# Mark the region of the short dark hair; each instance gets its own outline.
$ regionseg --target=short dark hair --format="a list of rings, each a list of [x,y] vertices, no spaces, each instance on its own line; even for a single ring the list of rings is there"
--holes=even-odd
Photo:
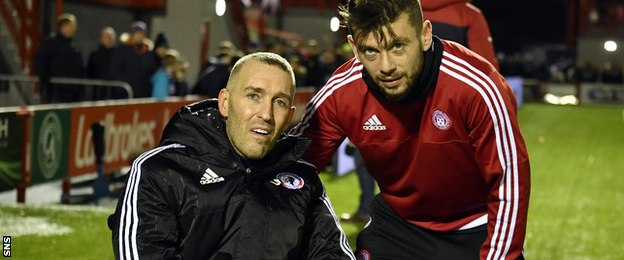
[[[347,27],[349,32],[353,37],[357,47],[363,42],[363,36],[373,33],[374,37],[380,43],[384,41],[383,27],[386,27],[391,37],[395,38],[397,37],[390,25],[397,20],[400,15],[404,12],[408,14],[411,25],[415,27],[417,33],[420,34],[422,30],[423,17],[420,2],[419,0],[348,0],[347,4],[339,6],[339,12],[342,17],[342,26]],[[353,34],[359,29],[358,35]]]

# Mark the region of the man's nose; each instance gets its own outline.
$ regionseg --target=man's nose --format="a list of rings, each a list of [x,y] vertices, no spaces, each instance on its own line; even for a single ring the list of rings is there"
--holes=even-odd
[[[261,118],[266,122],[268,122],[272,120],[273,116],[273,104],[272,100],[265,100],[259,105],[257,113],[257,116]]]
[[[392,74],[396,69],[396,65],[394,61],[388,52],[382,52],[380,56],[380,62],[379,69],[382,74],[387,75],[392,75]]]

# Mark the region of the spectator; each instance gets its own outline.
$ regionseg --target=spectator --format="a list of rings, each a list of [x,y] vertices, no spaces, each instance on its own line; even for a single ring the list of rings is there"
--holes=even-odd
[[[174,96],[176,91],[175,80],[175,74],[177,71],[178,62],[180,57],[179,52],[173,49],[168,49],[165,54],[163,58],[163,66],[149,79],[153,86],[152,91],[152,97],[157,99],[162,100],[169,96]]]
[[[337,55],[333,48],[328,47],[328,48],[323,49],[318,57],[318,62],[316,63],[319,67],[320,77],[321,82],[327,82],[331,76],[334,71],[342,64],[338,63]],[[323,84],[319,85],[322,86]]]
[[[237,51],[233,44],[229,41],[224,41],[219,44],[217,55],[210,58],[202,68],[199,75],[196,83],[192,91],[193,94],[211,97],[217,97],[218,93],[226,86],[231,69],[233,65],[232,60]]]
[[[181,108],[166,126],[158,148],[145,153],[135,161],[129,175],[125,193],[118,203],[114,214],[109,217],[115,257],[121,259],[273,259],[310,260],[323,259],[342,260],[355,259],[337,220],[316,169],[308,163],[299,159],[310,141],[283,135],[294,112],[293,102],[295,83],[292,69],[284,59],[273,53],[259,53],[243,57],[235,65],[227,88],[220,92],[218,100],[209,99]]]
[[[516,52],[512,55],[508,55],[502,60],[501,61],[499,70],[501,74],[502,75],[507,77],[508,76],[521,76],[525,74],[524,70],[524,66],[522,56],[520,52]]]
[[[187,76],[188,70],[190,63],[184,59],[181,55],[177,61],[176,70],[174,74],[175,86],[175,91],[174,96],[185,96],[189,94],[190,90],[190,86],[189,81]]]
[[[322,66],[319,58],[321,51],[316,40],[311,39],[307,41],[307,46],[303,47],[302,60],[303,63],[306,67],[308,72],[308,76],[306,79],[305,86],[311,86],[319,88],[325,84],[324,78],[324,74]]]
[[[42,103],[54,103],[77,102],[82,101],[84,97],[84,87],[78,85],[50,84],[50,77],[76,78],[80,78],[84,77],[84,73],[83,62],[81,52],[76,42],[73,38],[77,28],[77,22],[76,17],[72,14],[65,13],[59,16],[56,25],[56,33],[42,42],[34,57],[34,64],[35,70],[40,80]]]
[[[154,42],[153,52],[156,57],[155,58],[157,67],[161,67],[163,65],[162,63],[167,51],[170,47],[169,41],[168,38],[164,32],[160,32],[157,36],[155,41]]]
[[[495,53],[489,28],[486,20],[481,10],[471,4],[471,0],[421,0],[423,15],[423,19],[430,20],[434,29],[435,35],[443,39],[451,40],[459,43],[470,49],[483,57],[499,70],[498,62]]]
[[[100,38],[100,44],[97,50],[93,51],[89,56],[87,68],[87,77],[91,79],[96,79],[109,80],[110,78],[109,74],[111,58],[115,49],[116,31],[111,27],[106,27],[101,31]],[[94,100],[110,99],[110,88],[97,86],[96,85],[94,93]]]
[[[603,70],[601,74],[601,82],[604,83],[616,83],[618,84],[623,83],[623,74],[621,66],[618,64],[614,64],[610,62],[606,62],[603,67]]]
[[[581,81],[586,82],[597,82],[598,78],[598,70],[594,64],[590,61],[586,61],[583,65],[581,71]]]
[[[126,82],[130,84],[134,93],[134,98],[150,97],[152,92],[152,86],[150,82],[150,78],[155,72],[157,68],[157,63],[156,56],[148,50],[148,45],[144,43],[147,30],[146,24],[141,21],[136,21],[131,24],[130,38],[127,45],[121,45],[115,51],[111,60],[110,75],[112,79]],[[118,99],[128,97],[124,90],[117,88],[113,92],[113,98]]]
[[[288,61],[293,68],[294,73],[295,75],[296,81],[298,84],[302,84],[305,82],[307,75],[307,68],[301,64],[301,60],[299,56],[295,54],[288,56]],[[297,87],[300,87],[304,85],[302,85],[297,85]]]

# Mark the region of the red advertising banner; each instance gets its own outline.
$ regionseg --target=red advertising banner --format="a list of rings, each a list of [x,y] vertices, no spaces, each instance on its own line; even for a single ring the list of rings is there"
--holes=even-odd
[[[135,158],[145,151],[158,146],[163,129],[176,111],[183,106],[192,103],[198,100],[178,101],[137,104],[111,105],[88,107],[76,107],[72,109],[71,120],[71,135],[69,147],[69,161],[68,176],[72,177],[87,173],[97,172],[93,143],[93,134],[91,128],[93,124],[100,122],[105,126],[104,132],[105,152],[103,157],[104,169],[108,171],[130,165]]]

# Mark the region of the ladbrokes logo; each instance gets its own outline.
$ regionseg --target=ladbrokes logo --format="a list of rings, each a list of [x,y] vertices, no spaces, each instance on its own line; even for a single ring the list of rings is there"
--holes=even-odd
[[[105,130],[105,154],[103,160],[107,163],[116,162],[122,160],[126,160],[140,152],[147,149],[152,148],[156,145],[154,134],[156,124],[156,120],[143,121],[139,121],[139,111],[134,111],[132,122],[124,123],[115,122],[115,113],[107,113],[104,120]],[[85,115],[80,114],[74,154],[75,166],[79,168],[90,166],[95,164],[95,155],[93,151],[92,136],[92,131],[90,126],[85,126]]]

